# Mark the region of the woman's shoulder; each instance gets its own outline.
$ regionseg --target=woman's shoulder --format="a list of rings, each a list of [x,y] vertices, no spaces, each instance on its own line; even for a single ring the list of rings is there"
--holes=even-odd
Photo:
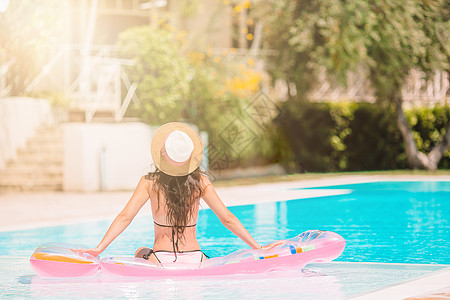
[[[203,174],[201,174],[200,179],[202,190],[205,190],[208,186],[212,186],[212,183],[210,179],[207,175]]]
[[[154,178],[149,174],[148,174],[141,177],[139,183],[140,184],[144,185],[147,188],[151,188],[153,186],[154,182]]]

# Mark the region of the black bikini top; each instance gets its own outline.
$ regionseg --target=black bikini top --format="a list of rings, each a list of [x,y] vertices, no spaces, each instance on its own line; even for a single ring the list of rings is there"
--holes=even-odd
[[[171,228],[176,227],[171,225],[166,225],[160,224],[155,221],[154,220],[154,224],[161,227],[166,227]],[[179,226],[181,227],[193,227],[197,225],[195,224],[191,225]]]

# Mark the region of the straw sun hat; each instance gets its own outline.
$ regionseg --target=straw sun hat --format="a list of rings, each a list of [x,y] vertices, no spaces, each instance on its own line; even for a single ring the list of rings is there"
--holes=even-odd
[[[166,174],[173,176],[184,176],[189,174],[199,167],[203,156],[203,146],[200,138],[196,132],[186,124],[175,122],[167,123],[158,128],[152,139],[151,148],[151,155],[156,167]]]

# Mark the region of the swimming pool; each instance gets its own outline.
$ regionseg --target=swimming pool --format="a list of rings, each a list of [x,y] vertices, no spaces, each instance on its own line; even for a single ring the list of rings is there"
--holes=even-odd
[[[323,187],[319,189],[338,189],[347,190],[348,194],[316,198],[231,207],[231,211],[241,220],[258,242],[265,243],[275,240],[288,238],[309,229],[318,229],[336,231],[348,241],[346,249],[339,261],[367,262],[414,263],[427,263],[450,264],[450,233],[450,182],[434,182],[377,182]],[[38,245],[45,241],[53,241],[75,243],[94,246],[99,242],[112,220],[104,221],[0,233],[0,247],[3,255],[29,256]],[[211,256],[220,256],[247,246],[225,228],[208,208],[200,212],[198,223],[198,239],[203,249]],[[105,251],[104,256],[122,254],[132,254],[139,246],[152,244],[153,224],[149,217],[138,217],[122,235]]]
[[[438,264],[450,264],[449,250],[450,214],[450,182],[438,181],[398,182],[378,182],[322,187],[320,189],[346,190],[345,194],[324,197],[232,207],[230,208],[260,243],[266,243],[274,240],[288,238],[308,229],[318,229],[335,231],[343,236],[347,241],[347,247],[339,261],[354,262],[376,262]],[[19,260],[23,270],[28,270],[27,259],[38,245],[45,241],[68,242],[94,246],[99,242],[112,220],[33,229],[0,233],[0,249],[6,262],[9,256]],[[219,256],[247,246],[223,227],[213,213],[206,209],[201,211],[198,222],[198,238],[203,250],[211,256]],[[138,217],[130,226],[105,252],[102,256],[123,255],[131,255],[137,247],[152,244],[153,227],[151,219],[147,217]],[[349,289],[349,284],[341,276],[346,271],[336,271],[330,282],[333,267],[318,267],[320,271],[309,273],[306,277],[326,277],[315,281],[322,282],[332,290],[340,291],[343,298],[368,290],[367,285]],[[400,278],[406,279],[436,270],[431,267],[421,267],[410,275],[408,267],[398,267],[404,276],[396,275],[388,284]],[[305,282],[305,272],[297,273],[286,279],[280,279],[278,284],[284,286],[287,281],[293,290],[296,282]],[[25,286],[32,281],[31,270],[24,276],[18,276],[16,268],[5,272],[16,276]],[[219,290],[209,290],[213,281],[201,283],[200,289],[208,289],[207,295],[217,293],[216,297],[221,294]],[[133,282],[121,287],[131,291],[142,284]],[[268,279],[250,280],[250,285],[253,289]],[[172,281],[175,290],[188,283],[181,281]],[[269,294],[260,294],[255,289],[254,294],[265,297]],[[58,283],[66,286],[71,283]],[[109,282],[101,282],[108,286]],[[231,288],[228,284],[223,288]],[[40,292],[39,296],[47,295]],[[285,292],[285,288],[278,290]]]

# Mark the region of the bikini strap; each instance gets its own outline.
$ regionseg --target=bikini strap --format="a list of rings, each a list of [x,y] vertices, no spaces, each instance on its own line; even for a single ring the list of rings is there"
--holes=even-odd
[[[158,226],[163,227],[172,228],[176,226],[168,225],[160,224],[155,221],[154,220],[154,224]],[[180,226],[181,227],[193,227],[197,225],[195,224],[190,225]]]
[[[144,254],[143,257],[144,259],[148,260],[151,254],[154,253],[153,249],[149,249],[149,250],[148,254]]]

